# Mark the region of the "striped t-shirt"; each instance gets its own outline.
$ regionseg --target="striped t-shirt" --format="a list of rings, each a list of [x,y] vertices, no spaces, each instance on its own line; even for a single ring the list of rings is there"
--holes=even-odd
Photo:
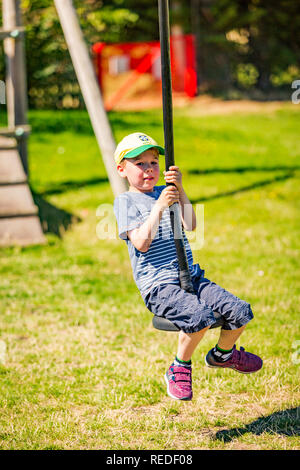
[[[173,235],[170,218],[169,207],[164,211],[155,237],[152,242],[147,252],[142,252],[136,249],[127,236],[127,232],[139,227],[146,221],[150,214],[152,208],[162,191],[167,186],[156,186],[150,193],[124,192],[115,199],[114,206],[114,210],[118,225],[118,230],[120,238],[126,241],[132,266],[134,279],[143,297],[152,289],[158,285],[168,283],[179,284],[179,274],[176,250]],[[184,242],[191,275],[196,275],[200,269],[198,264],[194,265],[192,252],[188,240],[183,233]]]

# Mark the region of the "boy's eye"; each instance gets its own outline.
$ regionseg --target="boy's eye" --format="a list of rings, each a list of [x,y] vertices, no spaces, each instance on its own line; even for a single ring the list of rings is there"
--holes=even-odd
[[[136,166],[143,166],[147,164],[143,162],[136,162]],[[158,162],[156,160],[154,161],[153,162],[152,160],[151,165],[158,165]]]

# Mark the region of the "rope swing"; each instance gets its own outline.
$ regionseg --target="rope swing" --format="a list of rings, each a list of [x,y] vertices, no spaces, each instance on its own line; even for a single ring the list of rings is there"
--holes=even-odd
[[[175,165],[174,152],[173,123],[172,92],[170,53],[169,9],[169,0],[158,0],[159,34],[160,38],[161,56],[162,91],[163,111],[164,142],[165,152],[165,168],[167,172],[170,166]],[[170,214],[171,222],[178,262],[179,270],[179,279],[181,288],[190,293],[195,293],[193,286],[190,272],[185,248],[182,228],[180,208],[179,203],[174,203],[170,208]],[[169,320],[165,318],[154,315],[152,322],[155,328],[164,331],[180,331],[180,329]],[[220,326],[218,320],[211,328]]]

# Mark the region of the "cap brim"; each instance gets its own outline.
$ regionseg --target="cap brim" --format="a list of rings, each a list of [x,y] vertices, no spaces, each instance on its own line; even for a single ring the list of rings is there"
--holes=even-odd
[[[164,155],[165,153],[164,148],[161,147],[161,146],[149,144],[147,144],[136,148],[127,153],[123,158],[133,158],[139,155],[145,151],[152,148],[156,148],[158,150],[159,154]]]

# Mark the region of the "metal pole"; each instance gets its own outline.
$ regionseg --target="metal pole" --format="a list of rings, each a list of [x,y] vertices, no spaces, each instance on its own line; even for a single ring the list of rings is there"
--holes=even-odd
[[[165,161],[166,171],[171,166],[175,164],[174,151],[173,122],[172,93],[171,67],[170,58],[170,39],[169,16],[169,9],[168,0],[158,0],[159,24],[161,55],[162,89],[163,107],[164,136],[165,154]],[[179,267],[179,275],[181,287],[188,292],[194,293],[183,237],[181,219],[180,208],[178,202],[170,207],[170,213],[173,232]]]
[[[27,117],[27,87],[24,40],[24,34],[18,33],[17,28],[22,27],[22,22],[20,4],[20,0],[3,0],[2,4],[3,18],[3,25],[5,30],[16,31],[15,36],[8,37],[4,39],[4,50],[6,61],[6,84],[7,100],[8,122],[9,128],[15,129],[16,127],[28,124]],[[28,176],[27,134],[25,133],[18,138],[18,147],[25,172]]]

